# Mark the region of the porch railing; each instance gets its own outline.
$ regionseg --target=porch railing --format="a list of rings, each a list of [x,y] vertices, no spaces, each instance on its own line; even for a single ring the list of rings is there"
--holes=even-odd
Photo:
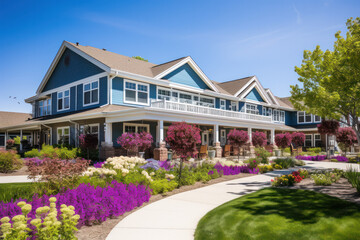
[[[199,114],[204,115],[210,115],[217,116],[234,118],[248,120],[268,122],[272,122],[272,116],[266,116],[241,112],[220,109],[203,106],[189,104],[169,101],[165,100],[156,101],[152,102],[150,108],[161,109],[183,112]]]

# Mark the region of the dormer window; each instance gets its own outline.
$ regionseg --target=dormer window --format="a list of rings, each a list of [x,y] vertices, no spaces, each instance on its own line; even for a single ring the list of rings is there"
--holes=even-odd
[[[220,109],[225,110],[226,108],[226,100],[222,99],[220,99]]]
[[[66,91],[58,92],[57,101],[58,111],[61,111],[66,110],[70,108],[70,90],[64,90]]]

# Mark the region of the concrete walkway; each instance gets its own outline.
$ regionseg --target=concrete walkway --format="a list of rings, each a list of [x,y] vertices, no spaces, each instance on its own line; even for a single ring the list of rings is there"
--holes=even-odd
[[[3,183],[13,183],[28,182],[32,182],[32,180],[27,178],[29,177],[26,175],[20,175],[18,176],[0,176],[0,184]]]
[[[276,176],[289,173],[296,169],[290,169],[271,172],[266,174],[258,175],[232,180],[185,192],[174,195],[148,205],[131,214],[118,223],[108,236],[106,240],[116,240],[120,239],[135,240],[151,239],[158,240],[189,240],[193,239],[194,233],[199,220],[208,212],[216,207],[229,201],[262,188],[270,186],[270,180]],[[314,162],[306,161],[307,165],[303,168],[337,168],[345,170],[349,164],[343,163],[321,162]]]

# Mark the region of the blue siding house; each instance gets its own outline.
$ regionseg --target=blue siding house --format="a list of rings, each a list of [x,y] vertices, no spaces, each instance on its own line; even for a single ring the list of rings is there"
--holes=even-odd
[[[150,132],[158,145],[165,140],[167,128],[171,123],[181,121],[197,124],[201,128],[202,145],[221,147],[227,143],[226,136],[231,128],[247,130],[250,136],[253,131],[263,131],[268,135],[268,144],[274,144],[275,133],[302,131],[307,135],[304,146],[317,146],[322,144],[322,137],[317,133],[316,126],[321,120],[318,116],[296,111],[288,98],[275,97],[269,89],[264,89],[256,76],[252,76],[231,81],[216,82],[209,79],[191,57],[184,57],[161,64],[154,64],[100,49],[64,41],[34,95],[25,101],[32,105],[33,110],[31,118],[12,125],[0,127],[0,136],[7,140],[9,130],[29,136],[33,145],[50,144],[68,144],[78,146],[80,134],[89,133],[98,134],[99,146],[108,155],[113,154],[118,146],[116,139],[124,132]]]

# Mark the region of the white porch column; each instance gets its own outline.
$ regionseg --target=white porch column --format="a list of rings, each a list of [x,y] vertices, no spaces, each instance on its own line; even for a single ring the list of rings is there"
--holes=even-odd
[[[250,144],[252,141],[252,128],[248,128],[248,132],[249,140]]]
[[[4,138],[4,147],[6,150],[6,142],[8,137],[8,133],[9,132],[5,131]]]
[[[20,151],[24,150],[23,149],[22,143],[23,137],[23,132],[21,128],[20,133]]]
[[[159,143],[164,142],[164,131],[163,120],[159,120],[158,123],[158,135]]]
[[[219,125],[217,124],[215,125],[214,126],[214,138],[213,141],[214,139],[214,144],[218,142],[219,142]]]
[[[105,143],[110,146],[113,146],[112,131],[112,123],[106,123],[105,136]]]
[[[270,144],[275,144],[275,129],[271,129],[270,138]]]

